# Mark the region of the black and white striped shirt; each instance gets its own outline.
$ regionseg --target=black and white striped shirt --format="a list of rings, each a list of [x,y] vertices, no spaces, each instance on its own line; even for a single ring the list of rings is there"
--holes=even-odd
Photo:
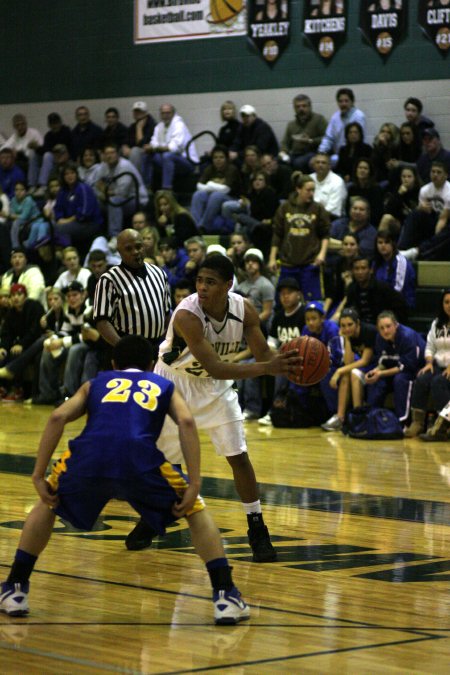
[[[102,275],[97,283],[95,292],[93,317],[95,322],[105,319],[111,323],[119,335],[140,335],[149,339],[158,339],[165,333],[165,318],[171,309],[170,289],[165,272],[155,265],[144,263],[144,267],[134,271],[122,264],[113,267]]]

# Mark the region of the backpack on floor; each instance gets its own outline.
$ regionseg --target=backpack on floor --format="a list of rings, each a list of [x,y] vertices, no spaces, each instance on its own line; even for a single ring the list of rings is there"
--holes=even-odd
[[[353,438],[366,439],[364,440],[402,439],[404,435],[400,422],[393,411],[387,409],[368,406],[360,406],[348,412],[346,418],[343,429],[344,433]]]

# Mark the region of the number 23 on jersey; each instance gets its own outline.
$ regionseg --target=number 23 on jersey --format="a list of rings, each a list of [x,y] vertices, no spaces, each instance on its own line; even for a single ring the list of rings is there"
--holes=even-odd
[[[141,407],[147,410],[152,411],[156,410],[158,403],[158,397],[161,393],[160,387],[156,384],[148,380],[138,380],[137,385],[141,390],[133,392],[132,397],[135,402]],[[105,385],[110,391],[102,398],[102,402],[117,403],[127,403],[132,392],[131,388],[133,384],[132,380],[125,378],[113,378]]]

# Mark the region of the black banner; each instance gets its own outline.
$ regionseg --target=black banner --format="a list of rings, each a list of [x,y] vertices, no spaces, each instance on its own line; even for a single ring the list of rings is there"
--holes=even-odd
[[[334,55],[344,42],[346,37],[347,24],[346,9],[346,4],[345,0],[305,0],[304,5],[303,30],[304,35],[313,47],[324,60],[330,61]]]
[[[249,0],[247,4],[248,20],[248,37],[269,64],[273,65],[289,43],[290,19],[289,0]]]
[[[391,54],[393,50],[406,36],[407,16],[407,0],[362,0],[360,7],[360,28],[364,36],[372,46],[383,58],[387,58]]]
[[[418,19],[419,24],[429,39],[433,42],[440,53],[446,55],[450,48],[450,0],[419,0]]]

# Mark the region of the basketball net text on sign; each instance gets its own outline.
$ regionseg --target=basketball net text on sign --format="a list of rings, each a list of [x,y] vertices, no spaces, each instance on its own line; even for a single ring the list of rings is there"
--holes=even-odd
[[[135,44],[216,37],[229,37],[246,34],[246,0],[135,0],[134,9],[134,40]]]

